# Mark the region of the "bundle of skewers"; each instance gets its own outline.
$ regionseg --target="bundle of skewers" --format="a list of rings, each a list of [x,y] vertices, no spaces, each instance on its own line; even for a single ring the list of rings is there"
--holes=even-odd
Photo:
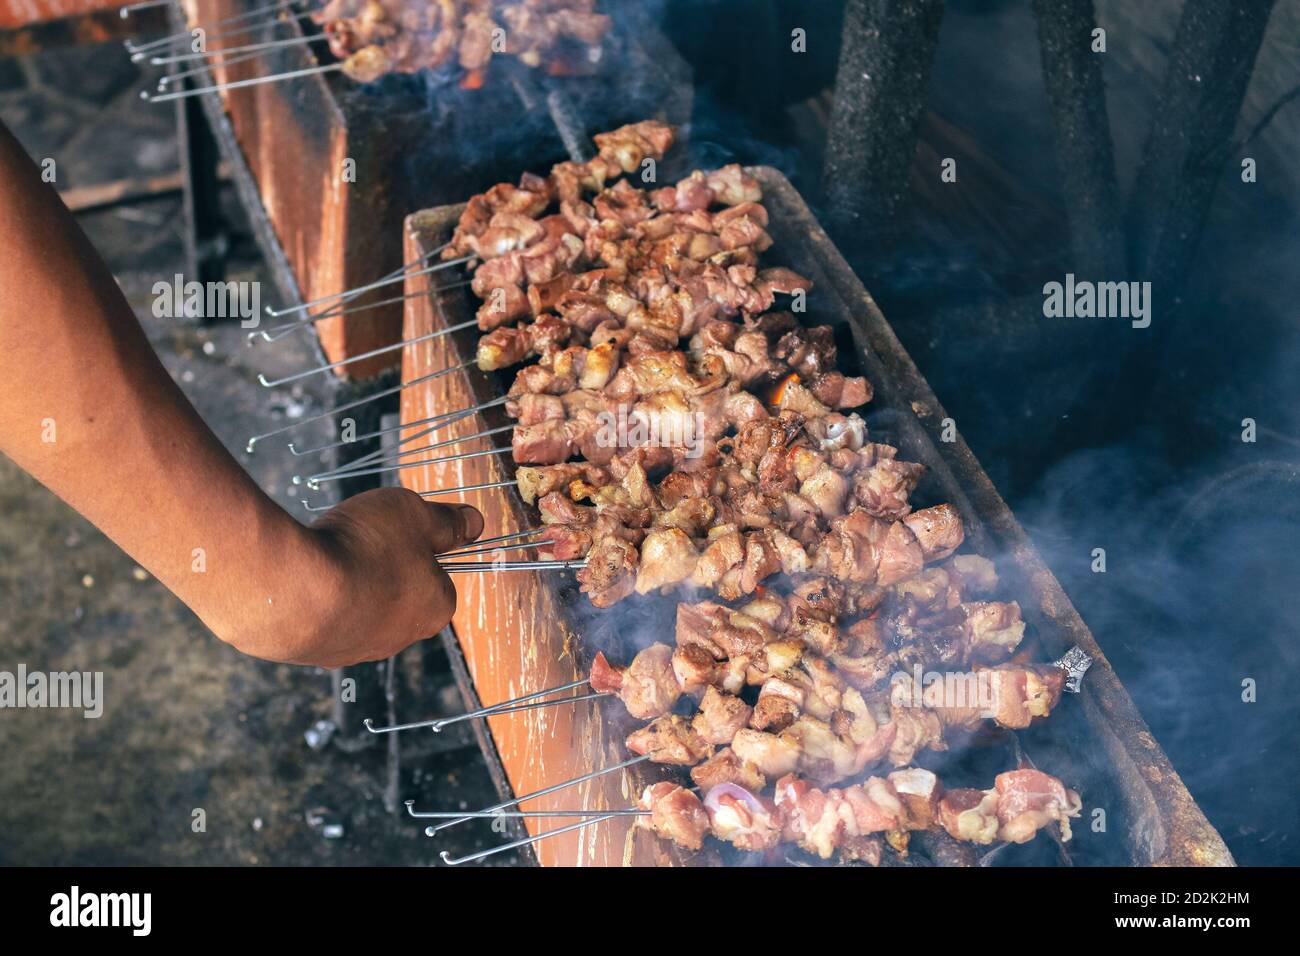
[[[328,35],[331,52],[344,63],[344,73],[361,82],[371,82],[389,72],[413,73],[455,62],[466,72],[468,86],[478,86],[493,54],[511,56],[528,67],[562,71],[592,66],[600,59],[601,45],[610,25],[609,17],[595,11],[595,0],[447,0],[414,5],[399,0],[332,0],[312,17]]]
[[[390,73],[412,74],[454,65],[462,71],[461,86],[471,90],[482,86],[492,58],[498,55],[553,75],[589,74],[599,65],[611,18],[596,10],[596,0],[429,0],[413,3],[402,0],[329,0],[323,6],[295,11],[295,0],[283,0],[237,14],[203,27],[144,43],[127,42],[134,61],[148,60],[153,65],[181,67],[160,80],[158,94],[143,96],[150,101],[162,101],[214,90],[224,90],[337,71],[360,83],[371,83]],[[324,41],[337,61],[289,72],[238,80],[200,89],[167,92],[168,86],[205,73],[214,66],[234,66],[285,48],[311,44]],[[268,40],[269,31],[309,18],[322,32]],[[208,42],[222,40],[220,48],[207,49]],[[202,49],[193,46],[199,36]]]
[[[538,815],[586,817],[551,834],[622,815],[687,850],[698,850],[707,835],[749,852],[793,844],[813,854],[878,862],[883,845],[905,854],[911,833],[931,830],[974,845],[1026,841],[1052,823],[1066,841],[1081,799],[1060,781],[1029,766],[999,774],[989,790],[945,789],[917,756],[950,748],[991,727],[1015,731],[1049,716],[1068,684],[1077,689],[1078,663],[1030,664],[1021,649],[1026,628],[1017,602],[997,600],[998,576],[992,561],[959,551],[966,537],[959,512],[948,503],[917,509],[910,500],[924,469],[871,437],[859,410],[873,395],[867,380],[839,372],[833,330],[798,323],[810,280],[759,260],[773,246],[759,183],[738,166],[696,173],[666,188],[637,189],[628,177],[671,148],[673,130],[649,121],[597,136],[598,156],[494,188],[470,201],[439,257],[471,269],[470,287],[482,302],[472,323],[482,333],[471,364],[500,373],[519,365],[505,396],[482,405],[433,416],[405,444],[490,406],[503,407],[515,423],[308,477],[308,484],[479,455],[506,455],[518,466],[511,482],[538,513],[538,526],[441,556],[442,567],[456,573],[575,568],[581,591],[600,609],[637,595],[679,593],[674,646],[653,643],[620,667],[598,653],[586,678],[457,716],[373,731],[399,731],[614,696],[641,726],[626,737],[627,761],[480,812],[527,815],[510,807],[602,774],[649,761],[690,776],[653,784],[626,810],[538,811]],[[941,668],[972,696],[955,700],[931,694],[913,674]],[[511,441],[491,449],[407,461],[412,455],[507,432]],[[536,551],[536,561],[464,560],[516,550]],[[446,820],[431,832],[476,814],[410,812]]]

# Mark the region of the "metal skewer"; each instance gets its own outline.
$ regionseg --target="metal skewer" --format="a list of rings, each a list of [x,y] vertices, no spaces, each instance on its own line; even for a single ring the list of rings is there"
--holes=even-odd
[[[149,95],[146,91],[141,91],[141,99],[151,103],[165,102],[209,93],[242,88],[339,71],[344,67],[344,63],[334,63],[275,74],[163,94]]]
[[[246,11],[217,20],[210,25],[214,28],[268,15],[295,5],[298,0],[280,0],[280,2]],[[136,44],[130,39],[124,43],[129,52],[139,52],[182,41],[191,37],[193,28],[175,33],[140,44]],[[132,8],[143,8],[149,6],[164,5],[163,0],[156,0],[156,2],[137,3],[121,9],[121,16],[125,19]]]
[[[486,538],[481,538],[455,549],[442,553],[438,556],[455,556],[461,549],[507,541],[540,533],[546,530],[543,526],[517,532]]]
[[[264,312],[274,317],[305,311],[315,306],[337,301],[341,299],[351,299],[363,293],[391,283],[397,279],[412,274],[411,269],[422,264],[451,244],[445,243],[418,259],[404,265],[371,283],[340,292],[320,297],[301,304],[277,310],[267,306]],[[443,261],[442,266],[467,261],[474,256],[467,256],[456,259]]]
[[[360,468],[396,461],[408,454],[413,454],[451,445],[480,436],[473,435],[462,438],[458,437],[407,452],[390,455],[384,447],[353,459],[340,466],[308,477],[307,481],[309,486],[312,479],[331,478],[350,475]],[[451,421],[425,430],[418,435],[409,436],[404,442],[417,438],[460,420],[466,416],[461,416]],[[293,476],[297,479],[294,484],[302,484],[302,476]]]
[[[486,490],[515,485],[514,479],[495,482],[477,484],[445,489],[437,489],[423,492],[419,492],[420,496],[427,498],[456,493],[465,493],[475,491]]]
[[[362,286],[327,295],[296,305],[277,310],[268,305],[264,307],[265,314],[275,317],[310,309],[318,305],[349,300],[361,295],[364,291],[368,291],[367,287]],[[433,252],[427,255],[399,267],[382,276],[380,280],[388,280],[401,275],[425,261]]]
[[[311,320],[316,321],[343,315],[348,315],[406,301],[436,292],[463,287],[470,284],[471,280],[467,279],[461,281],[384,299],[362,305],[350,305],[345,301],[332,306],[326,311],[312,315]],[[455,328],[468,327],[468,323],[462,323]],[[259,333],[253,333],[249,338],[254,339]],[[283,336],[278,335],[269,340],[273,341]],[[293,327],[297,327],[300,323],[292,323]]]
[[[440,856],[445,864],[455,866],[470,862],[474,862],[495,854],[534,844],[544,839],[590,826],[620,816],[620,812],[609,812],[591,819],[555,829],[542,834],[521,839],[487,850],[453,859],[447,850],[440,851]]]
[[[492,572],[547,570],[580,570],[586,567],[588,561],[583,560],[541,560],[510,562],[472,562],[444,563],[440,565],[443,570],[450,573]]]
[[[506,425],[468,435],[455,437],[417,448],[410,449],[382,457],[371,457],[375,454],[384,455],[383,450],[352,461],[336,469],[309,476],[308,482],[315,479],[353,474],[358,467],[398,461],[411,455],[424,453],[475,439],[492,436],[504,432],[514,430],[515,425]]]
[[[293,442],[287,444],[292,455],[301,457],[377,437],[391,432],[403,430],[432,422],[437,422],[436,430],[469,416],[473,412],[457,412],[445,413],[414,421],[385,427],[357,436],[350,440],[341,440],[307,449],[298,450]],[[421,432],[421,437],[430,431]]]
[[[389,396],[406,389],[471,366],[474,362],[470,361],[460,365],[438,370],[346,404],[306,418],[301,419],[271,431],[250,437],[246,445],[246,451],[252,455],[257,444],[265,439],[278,435],[305,424],[334,416],[340,413]]]
[[[268,380],[263,373],[258,375],[258,381],[265,387],[274,387],[329,371],[357,362],[423,342],[444,336],[452,332],[455,328],[445,328],[440,330],[378,348],[334,362],[318,366],[274,380]]]
[[[345,314],[347,310],[340,309],[336,306],[325,312],[310,315],[302,319],[282,324],[266,330],[250,333],[248,337],[250,341],[260,338],[267,342],[274,342],[286,335],[322,320]],[[442,286],[436,286],[415,295],[438,293],[444,289],[460,288],[467,282],[457,282]],[[477,320],[469,320],[448,328],[447,331],[453,331],[477,325]],[[362,311],[359,307],[352,311]]]
[[[260,53],[276,49],[303,45],[327,39],[324,35],[306,35],[271,41],[266,41],[221,49],[151,57],[149,63],[158,66],[197,60],[205,60],[226,55],[254,52]]]
[[[165,92],[169,85],[178,81],[194,76],[210,72],[214,65],[225,66],[230,66],[256,58],[259,54],[253,53],[248,53],[226,60],[222,60],[220,64],[204,64],[182,72],[164,74],[158,79],[157,92]]]
[[[256,22],[231,30],[206,34],[203,39],[205,46],[218,39],[228,39],[288,24],[310,15],[304,12],[283,19],[272,16],[268,16],[265,22]],[[163,48],[180,46],[187,43],[192,44],[196,38],[194,34],[195,30],[206,28],[194,27],[185,33],[139,45],[131,45],[128,41],[127,48],[131,53],[131,62],[138,62],[149,56],[153,52]],[[225,51],[213,51],[219,53]]]
[[[440,856],[447,865],[458,865],[477,860],[526,845],[531,845],[553,836],[590,826],[603,821],[626,816],[649,816],[651,811],[634,808],[604,810],[582,810],[573,815],[587,815],[596,814],[591,819],[518,840],[483,851],[458,858],[452,858],[447,850],[441,851]],[[481,812],[474,814],[475,818],[498,816],[542,817],[563,816],[567,811],[542,811],[524,812],[494,813]]]
[[[424,811],[421,817],[434,819],[447,818],[463,815],[474,819],[485,818],[569,818],[593,816],[634,816],[649,815],[651,811],[636,809],[605,810],[587,809],[568,810],[506,811]]]
[[[511,479],[494,482],[483,483],[443,489],[436,489],[417,493],[423,498],[431,498],[454,493],[463,493],[507,487],[515,485],[515,481]],[[306,511],[313,513],[321,513],[331,510],[335,505],[319,506],[313,506],[308,499],[300,499],[301,504]]]
[[[326,473],[310,476],[305,480],[306,486],[316,491],[321,484],[350,478],[389,473],[410,468],[447,463],[466,459],[512,453],[513,447],[503,447],[473,452],[462,453],[455,455],[379,467]],[[294,476],[294,484],[302,483],[299,476]]]
[[[448,556],[457,558],[483,554],[492,554],[515,550],[522,550],[547,546],[554,543],[548,540],[528,542],[491,546],[478,549],[457,552]]]
[[[127,5],[119,9],[119,15],[121,19],[127,19],[135,12],[167,5],[173,0],[142,0],[142,2],[138,2]]]
[[[410,729],[428,728],[436,732],[448,725],[470,719],[491,716],[497,713],[511,711],[537,699],[588,685],[588,678],[582,678],[574,681],[491,705],[450,717],[438,718],[411,723],[382,727],[374,727],[372,719],[366,718],[363,723],[367,730],[375,734],[404,731]],[[543,702],[543,704],[562,703],[567,701]]]
[[[461,409],[414,421],[386,427],[356,438],[351,442],[343,440],[300,452],[296,451],[291,442],[289,448],[296,455],[300,456],[349,444],[359,440],[393,431],[397,431],[432,422],[432,425],[402,439],[396,444],[399,447],[438,431],[479,411],[503,404],[508,401],[508,397],[501,397],[466,409]],[[346,467],[350,469],[373,463],[389,453],[382,448],[352,460]]]
[[[513,807],[525,801],[563,790],[603,775],[624,769],[649,759],[649,755],[642,755],[609,767],[582,775],[485,808],[483,812],[493,812]],[[461,816],[427,828],[425,834],[430,837],[447,828],[471,820],[474,816]],[[406,803],[409,816],[416,818],[423,818],[423,813],[414,809],[412,800]]]
[[[490,717],[506,715],[564,704],[581,702],[608,696],[609,692],[592,692],[585,694],[554,700],[546,700],[496,709],[489,712],[460,715],[454,717],[380,728],[366,727],[375,734],[425,727],[436,733],[448,725],[477,717]]]

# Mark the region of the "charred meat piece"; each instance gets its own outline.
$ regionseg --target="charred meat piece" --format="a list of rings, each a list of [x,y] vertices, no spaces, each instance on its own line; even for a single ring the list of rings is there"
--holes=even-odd
[[[665,781],[649,786],[644,790],[638,803],[639,808],[650,811],[650,815],[638,818],[638,825],[648,827],[659,836],[691,850],[699,850],[710,828],[709,816],[699,798],[693,793],[677,784]]]
[[[628,736],[625,743],[631,753],[641,756],[648,756],[652,762],[674,765],[692,766],[708,758],[714,748],[697,733],[686,719],[679,715],[666,715],[658,718]]]
[[[709,686],[701,699],[698,712],[692,721],[692,728],[708,743],[721,746],[729,745],[738,730],[746,726],[753,710],[739,697],[719,691],[715,686]]]

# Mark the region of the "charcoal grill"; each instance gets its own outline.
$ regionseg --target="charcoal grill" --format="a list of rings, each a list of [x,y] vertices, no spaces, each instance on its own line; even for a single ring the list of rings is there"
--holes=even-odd
[[[1004,597],[1018,599],[1042,659],[1055,659],[1076,644],[1094,658],[1080,694],[1068,697],[1047,721],[1020,734],[1003,733],[940,771],[948,785],[988,786],[991,776],[1022,757],[1081,791],[1085,809],[1068,846],[1044,839],[1002,849],[979,861],[988,864],[1232,865],[1233,859],[1152,736],[1095,639],[960,435],[944,442],[945,412],[873,301],[793,187],[777,170],[759,166],[749,171],[761,182],[775,240],[774,258],[815,280],[805,321],[835,326],[845,372],[860,371],[876,386],[868,422],[877,437],[897,445],[902,456],[928,466],[915,500],[952,502],[962,513],[971,547],[998,562]],[[628,633],[640,630],[667,641],[673,627],[673,599],[632,600],[605,611],[592,609],[569,574],[509,573],[461,576],[459,608],[445,637],[469,708],[576,680],[586,672],[597,649],[620,661],[631,656]],[[627,757],[621,741],[633,723],[616,703],[602,701],[476,721],[479,739],[504,799],[617,763]],[[643,865],[686,861],[676,849],[639,830],[624,817],[537,842],[530,851],[542,865]],[[471,369],[402,393],[402,421],[414,422],[446,410],[472,406],[500,396],[509,379]],[[663,777],[663,771],[644,764],[529,803],[530,809],[627,807],[645,783]],[[514,468],[494,456],[403,470],[403,484],[420,492],[510,479]],[[477,304],[463,287],[408,299],[403,335],[408,339],[472,318]],[[536,519],[512,486],[447,497],[473,502],[486,516],[485,537],[535,526]],[[401,373],[406,380],[474,357],[477,334],[466,330],[407,348]],[[405,259],[415,258],[447,240],[463,206],[446,206],[414,214],[405,221]],[[509,423],[498,407],[447,427],[439,436],[464,435]],[[919,841],[912,863],[974,863],[973,854],[950,854]],[[533,834],[554,829],[570,821],[532,820]],[[409,281],[408,293],[429,289],[424,276]]]

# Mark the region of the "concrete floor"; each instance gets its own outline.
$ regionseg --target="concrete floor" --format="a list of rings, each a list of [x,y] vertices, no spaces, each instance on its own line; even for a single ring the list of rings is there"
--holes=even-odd
[[[0,670],[104,671],[106,705],[102,719],[88,720],[72,710],[3,710],[0,719],[0,864],[431,864],[440,848],[460,852],[501,842],[487,827],[463,827],[434,844],[403,814],[388,814],[383,807],[384,753],[372,737],[357,751],[354,738],[338,735],[320,750],[309,747],[304,733],[332,713],[330,677],[322,670],[273,665],[242,656],[212,637],[189,611],[94,528],[6,459],[0,460]],[[169,370],[214,430],[268,492],[298,514],[288,453],[268,446],[254,458],[242,453],[248,435],[322,409],[321,395],[309,389],[269,393],[256,383],[256,373],[297,370],[314,361],[308,337],[291,337],[271,348],[250,350],[236,324],[199,327],[153,318],[146,304],[152,283],[182,271],[180,197],[173,195],[85,214],[81,223],[115,272]],[[0,116],[36,158],[56,158],[60,189],[173,170],[177,161],[173,110],[139,103],[140,76],[116,44],[50,52],[0,64]],[[444,808],[483,806],[495,798],[481,754],[466,731],[405,761],[399,795]],[[413,688],[451,713],[459,706],[440,649],[426,648],[403,670]],[[231,279],[265,279],[252,247],[238,244]],[[206,816],[206,832],[193,832],[196,809]],[[324,429],[303,435],[327,441]],[[517,862],[505,853],[492,861]]]

